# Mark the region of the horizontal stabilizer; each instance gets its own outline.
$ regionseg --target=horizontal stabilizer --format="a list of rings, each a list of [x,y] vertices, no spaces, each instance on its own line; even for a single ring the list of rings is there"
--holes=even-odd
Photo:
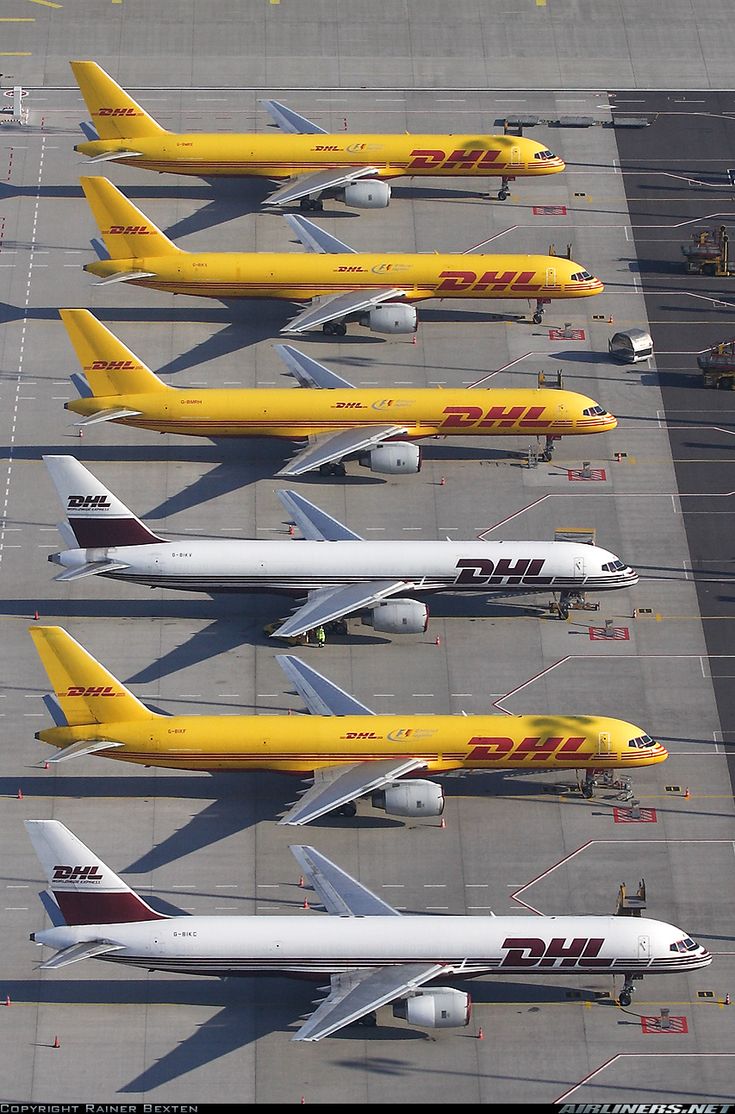
[[[327,134],[326,130],[277,101],[268,99],[261,99],[261,103],[277,126],[283,131],[290,134]]]
[[[57,969],[79,961],[115,951],[123,950],[123,945],[116,944],[106,941],[84,941],[68,947],[58,952],[40,965],[40,970],[48,970]]]
[[[95,286],[107,286],[122,282],[126,282],[149,278],[154,276],[153,272],[135,271],[129,271],[127,272],[117,273],[102,279],[93,284]]]
[[[104,422],[110,421],[114,421],[129,417],[136,417],[141,415],[142,411],[128,409],[123,407],[102,410],[95,414],[79,420],[73,424],[78,427],[85,427]]]
[[[102,739],[95,740],[80,740],[64,748],[47,760],[50,765],[55,764],[75,758],[105,750],[116,748],[123,746],[122,742]]]
[[[276,344],[275,350],[286,365],[291,375],[298,380],[300,386],[310,388],[333,389],[354,389],[354,385],[292,346],[283,344]]]
[[[95,562],[91,562],[79,567],[66,569],[62,572],[53,578],[55,582],[64,583],[73,582],[87,577],[129,568],[128,563],[108,559]]]
[[[324,541],[363,541],[362,537],[294,491],[282,489],[276,492],[278,499],[289,514],[307,540]]]
[[[134,150],[119,150],[104,153],[94,156],[86,160],[88,164],[94,164],[120,160],[121,159],[136,157],[142,157],[142,153]]]
[[[281,654],[276,656],[276,660],[288,679],[294,685],[311,715],[330,716],[359,715],[375,715],[372,710],[298,658],[292,655]]]
[[[319,226],[305,218],[293,214],[289,214],[284,217],[307,251],[314,253],[335,254],[355,254],[356,250],[338,239],[332,236]]]

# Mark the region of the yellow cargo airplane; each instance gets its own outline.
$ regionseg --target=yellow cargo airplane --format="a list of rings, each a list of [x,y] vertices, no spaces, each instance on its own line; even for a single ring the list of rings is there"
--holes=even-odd
[[[261,102],[282,132],[274,134],[173,133],[165,130],[94,61],[72,61],[71,66],[93,121],[80,125],[87,140],[74,148],[95,163],[123,161],[146,170],[201,176],[249,176],[273,180],[290,179],[287,185],[272,194],[265,204],[282,205],[299,199],[302,209],[322,209],[322,198],[336,196],[358,209],[387,207],[391,194],[389,181],[402,176],[463,177],[501,177],[500,201],[509,196],[508,183],[518,177],[536,177],[564,171],[564,161],[539,142],[513,135],[381,134],[329,133],[275,100]]]
[[[263,252],[188,252],[178,248],[106,178],[82,177],[81,184],[105,243],[92,240],[99,261],[86,265],[85,270],[101,278],[100,286],[123,282],[173,293],[220,298],[274,298],[297,302],[318,299],[316,305],[306,309],[285,326],[284,333],[302,333],[321,326],[326,333],[345,334],[347,321],[355,320],[375,331],[386,333],[414,332],[418,321],[414,302],[431,298],[536,299],[534,322],[540,323],[546,301],[584,297],[602,293],[603,283],[571,259],[549,255],[481,255],[433,253],[358,253],[307,219],[292,214],[285,218],[311,254]]]
[[[371,792],[374,805],[395,816],[440,815],[445,803],[441,786],[422,780],[398,780],[419,770],[436,775],[459,769],[595,770],[639,767],[664,761],[667,749],[631,723],[606,717],[557,715],[379,715],[298,659],[287,654],[276,658],[312,714],[310,720],[288,715],[212,716],[169,716],[150,710],[62,628],[35,626],[29,629],[55,695],[45,697],[56,726],[37,733],[36,738],[61,749],[51,763],[94,753],[127,762],[183,770],[261,770],[313,774],[313,784],[279,822],[301,825],[338,808],[354,816],[356,799]],[[592,794],[592,778],[588,776],[584,792]]]
[[[84,373],[71,378],[82,397],[64,406],[82,417],[81,426],[110,421],[160,432],[212,437],[274,436],[291,440],[309,438],[313,441],[277,473],[291,477],[318,468],[333,474],[345,474],[340,461],[357,453],[372,471],[393,474],[419,472],[422,456],[414,440],[434,436],[494,436],[528,434],[546,437],[546,459],[550,459],[555,439],[563,435],[597,433],[615,429],[618,420],[589,398],[574,392],[543,388],[353,388],[349,382],[290,345],[275,346],[291,374],[308,390],[285,388],[175,388],[168,386],[86,309],[59,310]]]

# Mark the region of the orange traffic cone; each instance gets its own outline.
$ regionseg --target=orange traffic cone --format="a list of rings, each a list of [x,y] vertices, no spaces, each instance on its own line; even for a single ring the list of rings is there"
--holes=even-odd
[[[60,1048],[60,1041],[58,1035],[55,1035],[53,1045],[52,1047],[56,1049],[56,1048]]]
[[[23,795],[22,788],[19,787],[17,793],[17,799],[19,800],[23,800]]]
[[[686,787],[685,789],[684,798],[689,800],[690,796],[690,792],[689,787]]]
[[[484,1038],[484,1032],[482,1027],[479,1027],[477,1035],[477,1039],[479,1040],[483,1040]]]
[[[445,486],[446,484],[446,477],[442,476],[439,485],[441,486]]]
[[[34,612],[34,620],[37,621],[39,620],[39,613],[37,609]]]
[[[446,829],[446,820],[443,816],[440,821],[439,827],[442,831]]]
[[[301,888],[305,887],[304,886],[304,880],[303,875],[299,875],[298,886]]]
[[[310,908],[309,904],[308,899],[305,898],[303,902],[302,908],[304,909],[308,909]]]
[[[434,642],[435,646],[440,646],[441,644],[441,640],[440,636],[437,635]]]
[[[725,1000],[724,1003],[727,1007],[731,1004],[730,995],[728,992],[725,996]],[[6,1004],[9,1004],[9,997],[8,999]]]
[[[7,1007],[11,1006],[11,999],[9,993],[6,997],[5,1004]]]

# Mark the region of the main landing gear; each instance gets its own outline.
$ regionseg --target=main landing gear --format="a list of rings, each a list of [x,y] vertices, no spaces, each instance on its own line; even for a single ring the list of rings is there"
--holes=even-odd
[[[332,461],[319,466],[319,474],[324,475],[342,477],[346,476],[346,470],[345,465],[340,462]]]
[[[553,455],[555,442],[556,438],[551,435],[546,435],[544,448],[539,457],[542,462],[551,462]]]
[[[323,334],[330,335],[344,336],[347,331],[347,327],[345,323],[340,321],[325,322],[322,328]]]
[[[624,983],[619,996],[619,1002],[621,1006],[626,1007],[630,1006],[635,989],[634,982],[643,980],[643,976],[638,974],[626,974],[624,978]]]
[[[323,211],[323,201],[318,198],[305,197],[300,199],[299,206],[302,211],[316,211],[320,212]]]
[[[341,816],[351,818],[355,816],[357,812],[357,806],[354,801],[349,801],[342,805],[332,811],[332,815]]]

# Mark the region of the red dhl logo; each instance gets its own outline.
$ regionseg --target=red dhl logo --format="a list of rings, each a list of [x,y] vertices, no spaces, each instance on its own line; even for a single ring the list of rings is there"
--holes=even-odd
[[[609,966],[608,960],[597,958],[605,942],[605,938],[573,938],[567,942],[566,938],[553,938],[547,942],[540,938],[526,937],[519,938],[507,937],[501,946],[507,950],[507,954],[501,962],[500,967],[515,967],[568,968],[577,966],[591,968]]]
[[[113,697],[125,695],[111,686],[70,686],[66,691],[57,693],[58,698],[73,697]]]
[[[338,266],[336,269],[338,273],[364,273],[364,268],[360,266]]]
[[[131,370],[141,366],[133,361],[111,361],[97,360],[85,368],[85,370]]]
[[[134,107],[103,107],[98,110],[97,115],[102,116],[127,117],[140,115],[139,113]]]
[[[480,169],[494,166],[501,154],[501,150],[461,149],[455,150],[448,154],[444,150],[434,149],[415,149],[410,153],[411,161],[407,164],[407,169],[435,169],[440,167],[444,169],[463,168],[469,169],[473,168]]]
[[[485,411],[482,406],[446,406],[442,412],[448,416],[441,422],[442,428],[510,428],[517,425],[521,428],[547,427],[549,423],[548,419],[540,420],[546,409],[544,406],[512,406],[507,408],[501,405],[496,405]]]
[[[515,761],[544,762],[554,757],[560,758],[578,753],[587,741],[585,737],[549,737],[545,739],[538,737],[526,737],[519,744],[509,737],[473,737],[468,744],[470,748],[466,761],[491,761],[511,758]]]
[[[364,731],[362,732],[348,732],[340,738],[351,740],[358,739],[377,739],[383,737],[371,732]]]
[[[445,270],[440,273],[439,277],[442,281],[437,285],[436,291],[459,293],[474,292],[501,291],[509,288],[522,290],[539,288],[539,283],[532,284],[536,271],[519,272],[515,271],[486,271],[480,275],[473,271]]]
[[[114,225],[104,232],[103,235],[142,235],[151,234],[150,230],[145,226],[130,226]]]

